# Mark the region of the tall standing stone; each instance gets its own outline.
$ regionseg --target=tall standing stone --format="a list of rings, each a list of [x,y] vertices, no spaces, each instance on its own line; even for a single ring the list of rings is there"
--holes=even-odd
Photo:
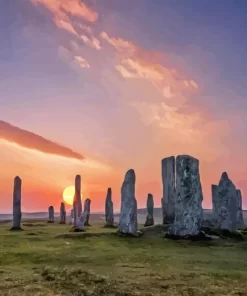
[[[91,201],[88,197],[84,202],[84,214],[83,212],[84,218],[84,225],[86,226],[90,226],[89,223],[90,213],[90,209]]]
[[[213,184],[214,185],[211,185],[212,201],[212,221],[216,226],[217,224],[217,211],[218,205],[217,190],[218,186]]]
[[[221,177],[221,178],[217,187],[217,192],[215,205],[216,219],[216,226],[221,229],[232,231],[236,231],[237,227],[237,191],[235,186],[231,180],[229,178],[226,172],[224,172]]]
[[[175,220],[168,232],[168,235],[178,237],[187,238],[199,235],[200,233],[203,217],[202,201],[203,199],[202,190],[199,171],[199,161],[191,156],[185,155],[179,155],[176,159],[176,189],[175,210],[176,208],[175,216]]]
[[[74,211],[72,208],[70,214],[70,220],[71,218],[70,223],[72,225],[74,225]]]
[[[121,211],[120,216],[119,227],[118,229],[120,233],[127,235],[132,235],[136,236],[137,234],[137,202],[135,196],[135,183],[136,179],[134,169],[129,169],[126,174],[124,181],[121,188]]]
[[[65,205],[62,201],[60,207],[60,224],[66,224],[66,212]]]
[[[105,220],[106,222],[105,227],[114,227],[114,214],[113,207],[112,196],[112,192],[111,188],[108,188],[105,202]]]
[[[13,200],[13,225],[11,229],[12,230],[21,230],[21,219],[22,215],[21,210],[21,190],[22,182],[20,178],[21,177],[16,176],[14,180]]]
[[[49,218],[48,223],[54,223],[54,207],[53,206],[49,206],[48,211],[48,215],[49,217],[48,220]]]
[[[149,193],[147,199],[147,214],[146,221],[144,225],[145,226],[149,226],[154,225],[153,211],[154,207],[153,195]]]
[[[237,227],[241,227],[240,228],[244,226],[243,212],[242,209],[242,197],[241,190],[237,189]]]
[[[73,202],[74,222],[75,231],[84,231],[84,218],[82,212],[81,192],[81,177],[80,175],[76,175],[75,180],[75,193]]]
[[[163,192],[163,196],[161,200],[162,208],[163,220],[163,224],[169,224],[174,222],[175,214],[175,158],[176,157],[173,156],[162,159],[161,163],[162,169],[162,174]]]

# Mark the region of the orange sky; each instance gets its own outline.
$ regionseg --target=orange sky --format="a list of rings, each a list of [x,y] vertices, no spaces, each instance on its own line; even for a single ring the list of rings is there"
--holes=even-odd
[[[13,179],[18,174],[23,180],[23,211],[45,211],[52,204],[58,211],[64,188],[74,184],[75,174],[81,174],[83,195],[92,199],[92,211],[103,211],[107,188],[112,187],[114,206],[117,211],[120,206],[120,189],[126,171],[132,167],[136,173],[136,195],[139,207],[145,207],[147,194],[152,192],[156,206],[160,206],[162,188],[161,181],[161,159],[172,155],[187,154],[200,159],[200,171],[204,196],[203,207],[211,208],[211,184],[217,184],[223,171],[227,171],[229,176],[238,188],[242,190],[243,204],[247,206],[246,166],[245,106],[241,97],[227,79],[221,82],[218,70],[222,65],[215,66],[215,61],[220,59],[224,52],[213,51],[209,48],[217,41],[212,34],[208,38],[207,49],[204,43],[196,44],[186,43],[197,29],[196,25],[191,29],[191,24],[183,17],[164,4],[161,15],[150,15],[148,0],[140,6],[133,2],[136,9],[131,10],[121,1],[114,1],[46,0],[26,0],[15,9],[9,8],[10,16],[14,19],[19,16],[18,21],[6,35],[12,38],[6,50],[6,63],[2,67],[4,74],[4,83],[0,85],[0,119],[0,153],[1,157],[0,172],[0,212],[11,212]],[[157,19],[167,24],[161,26]],[[146,26],[149,18],[151,26]],[[195,36],[200,37],[201,31]]]

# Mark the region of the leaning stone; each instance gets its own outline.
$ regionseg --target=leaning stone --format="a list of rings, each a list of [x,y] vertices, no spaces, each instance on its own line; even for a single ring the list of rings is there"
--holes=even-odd
[[[120,219],[118,228],[118,232],[121,234],[129,236],[137,236],[137,202],[135,196],[135,183],[136,179],[134,170],[132,169],[131,169],[126,173],[124,181],[121,188],[121,204]]]
[[[162,208],[163,220],[163,224],[169,224],[174,222],[175,214],[175,158],[176,157],[172,156],[171,157],[163,158],[161,163],[162,167],[162,176],[163,192],[163,196],[161,200]]]
[[[225,171],[222,175],[217,188],[216,207],[216,219],[217,223],[216,227],[225,230],[232,232],[236,231],[237,227],[237,191],[235,186],[231,180],[229,178],[226,172]]]
[[[168,235],[171,238],[186,238],[192,239],[193,237],[202,239],[203,235],[201,232],[201,227],[203,219],[202,201],[203,199],[202,190],[199,171],[199,161],[191,156],[185,155],[179,155],[176,159],[176,192],[175,207],[176,211],[175,216],[175,220],[173,224],[168,231]]]
[[[91,200],[88,198],[87,198],[84,203],[84,213],[83,213],[85,221],[84,220],[84,225],[86,226],[90,226],[89,223],[90,214],[90,210]]]
[[[106,223],[105,223],[104,227],[115,228],[116,226],[114,224],[114,214],[113,207],[112,196],[112,192],[111,188],[108,188],[105,202],[105,219]]]
[[[62,201],[60,207],[60,224],[66,224],[66,212],[65,205]]]
[[[154,225],[153,210],[154,206],[153,195],[149,193],[147,199],[147,214],[146,221],[144,225],[146,228],[146,226],[150,226]]]
[[[55,207],[51,206],[48,208],[48,212],[49,218],[48,223],[54,223],[54,208]]]
[[[73,202],[74,218],[74,227],[79,231],[83,231],[84,229],[84,223],[82,226],[83,220],[82,210],[81,193],[81,177],[80,175],[76,175],[75,182],[75,194]]]
[[[11,229],[9,230],[22,230],[21,225],[21,219],[22,215],[21,210],[21,190],[22,182],[20,178],[21,177],[16,176],[14,180],[13,200],[13,225]]]
[[[219,207],[218,203],[217,192],[218,186],[216,185],[211,185],[212,201],[212,221],[215,226],[217,226],[218,222],[217,221],[217,208]]]
[[[242,197],[241,190],[237,189],[237,227],[239,228],[243,228],[244,226],[243,212],[242,209]]]

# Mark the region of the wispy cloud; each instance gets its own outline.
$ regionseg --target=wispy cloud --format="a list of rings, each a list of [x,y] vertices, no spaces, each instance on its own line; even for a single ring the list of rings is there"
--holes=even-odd
[[[40,151],[45,153],[58,155],[70,158],[72,158],[81,160],[85,158],[81,154],[77,153],[72,150],[68,148],[53,142],[29,131],[21,129],[10,124],[4,121],[0,121],[0,139],[8,141],[8,142],[15,143],[23,147]]]
[[[163,95],[165,99],[170,99],[169,104],[173,105],[182,104],[187,100],[190,93],[193,93],[199,89],[198,85],[192,78],[188,78],[173,67],[165,66],[161,60],[166,57],[164,53],[149,52],[139,47],[132,42],[119,38],[110,37],[106,32],[102,32],[100,35],[102,39],[108,42],[116,51],[119,57],[119,62],[115,68],[121,75],[123,77],[127,79],[144,79],[148,81]]]
[[[81,35],[81,39],[82,39],[84,43],[91,47],[96,49],[99,50],[102,48],[99,40],[93,36],[91,34],[91,37],[89,37],[85,35]]]
[[[90,66],[86,59],[80,56],[76,56],[75,55],[74,60],[81,68],[90,68]]]
[[[92,23],[93,23],[97,20],[98,16],[97,12],[94,11],[79,0],[29,0],[35,5],[42,5],[44,6],[57,17],[66,20],[71,16],[80,18]]]

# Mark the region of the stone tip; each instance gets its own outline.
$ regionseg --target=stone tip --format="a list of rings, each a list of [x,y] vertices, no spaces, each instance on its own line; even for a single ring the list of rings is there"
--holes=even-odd
[[[227,172],[223,172],[221,178],[224,179],[229,179]]]
[[[150,193],[148,193],[148,197],[152,197],[154,196]]]
[[[76,179],[81,179],[81,175],[76,175],[75,179],[78,180]]]
[[[175,158],[178,159],[193,159],[191,160],[198,161],[198,162],[200,161],[196,158],[190,155],[179,155]]]
[[[167,161],[168,160],[174,160],[175,162],[175,156],[168,156],[170,157],[166,157],[161,160],[163,162]]]
[[[215,188],[219,185],[212,184],[211,187],[214,188]]]
[[[112,190],[110,187],[107,189],[107,194],[111,194]]]
[[[135,171],[132,169],[131,169],[127,171],[125,175],[125,181],[131,181],[131,179],[134,183],[135,181]]]

